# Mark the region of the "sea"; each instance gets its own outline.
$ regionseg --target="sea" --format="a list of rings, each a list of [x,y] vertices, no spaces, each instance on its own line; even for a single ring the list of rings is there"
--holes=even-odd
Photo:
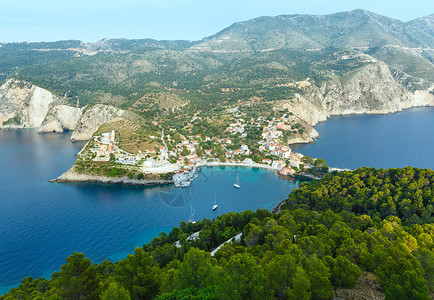
[[[43,277],[48,278],[65,263],[65,258],[75,252],[82,252],[94,262],[98,263],[106,259],[114,262],[123,259],[137,247],[149,242],[161,232],[169,233],[173,227],[179,226],[181,221],[212,219],[229,212],[263,209],[271,210],[287,197],[291,191],[299,186],[299,181],[279,176],[275,172],[265,169],[238,167],[202,167],[197,177],[188,188],[175,188],[171,185],[146,187],[85,183],[50,183],[49,180],[56,178],[72,166],[80,149],[85,145],[81,142],[75,143],[70,142],[70,134],[38,134],[34,128],[24,130],[0,130],[0,295],[6,293],[26,277]],[[239,176],[241,188],[237,189],[232,186]],[[212,210],[215,200],[218,205],[217,211]]]
[[[389,168],[400,168],[409,166],[434,169],[434,107],[422,107],[409,109],[397,113],[385,115],[351,115],[334,117],[317,125],[315,129],[319,132],[320,138],[314,143],[293,145],[291,150],[316,158],[323,158],[328,166],[353,169],[362,167]]]
[[[170,185],[143,187],[81,183],[51,183],[47,181],[59,176],[73,164],[84,143],[70,143],[70,134],[39,134],[33,129],[21,130],[0,130],[0,295],[8,291],[26,277],[48,277],[65,263],[65,258],[75,252],[82,252],[94,262],[98,263],[106,259],[117,261],[123,259],[137,247],[149,242],[161,232],[168,232],[182,221],[191,218],[195,220],[212,219],[229,212],[263,209],[271,210],[293,190],[299,186],[300,182],[279,176],[275,172],[264,169],[236,167],[202,167],[198,177],[189,188],[177,189]],[[421,168],[434,168],[434,108],[416,108],[389,115],[360,115],[336,117],[314,127],[322,135],[314,144],[294,145],[292,150],[316,158],[323,158],[330,167],[350,168],[369,167],[383,168],[413,166]],[[237,175],[240,179],[241,189],[233,188]],[[211,211],[215,198],[219,209]]]

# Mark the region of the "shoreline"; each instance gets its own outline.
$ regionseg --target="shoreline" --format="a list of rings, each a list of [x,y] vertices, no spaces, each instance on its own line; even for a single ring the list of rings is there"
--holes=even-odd
[[[204,163],[199,163],[195,166],[198,167],[207,166],[211,167],[228,166],[235,166],[253,168],[259,168],[271,170],[277,172],[277,170],[271,166],[267,165],[261,164],[256,163],[250,164],[239,162],[234,163],[228,162],[206,162]]]
[[[173,180],[161,180],[157,179],[153,180],[138,180],[125,177],[118,177],[112,178],[108,177],[80,174],[73,171],[72,168],[70,169],[58,177],[49,181],[50,182],[68,183],[81,182],[115,184],[130,185],[142,186],[153,185],[164,185],[173,183]],[[327,117],[325,120],[317,122],[313,127],[330,119],[337,117],[339,117],[369,115],[389,115],[407,111],[412,109],[429,108],[434,108],[434,106],[429,104],[424,104],[422,105],[412,106],[398,109],[393,111],[382,112],[376,111],[358,113],[358,112],[334,114]],[[214,161],[210,162],[201,162],[194,165],[197,167],[208,166],[212,167],[227,166],[234,166],[265,169],[272,170],[278,173],[278,170],[269,165],[259,164],[258,163],[248,164],[240,162],[232,163],[234,162],[223,162]],[[310,141],[291,143],[291,146],[295,145],[315,143],[320,136]],[[303,179],[319,179],[308,176],[301,175],[297,176]],[[88,141],[78,154],[80,154],[89,142]],[[12,128],[14,129],[35,129],[37,128]],[[4,129],[7,130],[11,128],[0,127],[0,129]]]
[[[271,212],[274,214],[276,214],[280,212],[281,211],[281,207],[286,201],[286,199],[283,200],[276,205],[278,206],[275,206]]]
[[[173,184],[173,180],[154,179],[146,180],[131,179],[127,177],[109,177],[93,175],[85,174],[78,173],[74,171],[73,167],[58,177],[49,181],[49,182],[68,183],[77,183],[82,182],[95,183],[114,184],[129,185],[138,186],[161,185]],[[235,166],[253,168],[259,168],[271,170],[277,172],[276,169],[268,165],[256,164],[237,163],[233,163],[225,162],[227,163],[217,162],[196,163],[195,167],[203,167],[207,166],[211,167],[228,166]]]
[[[68,183],[78,183],[82,182],[87,183],[117,184],[124,185],[136,186],[140,186],[161,185],[172,184],[173,182],[172,180],[154,179],[147,179],[141,180],[135,179],[131,179],[127,177],[110,177],[82,174],[75,172],[72,168],[67,171],[55,179],[49,180],[49,182]]]

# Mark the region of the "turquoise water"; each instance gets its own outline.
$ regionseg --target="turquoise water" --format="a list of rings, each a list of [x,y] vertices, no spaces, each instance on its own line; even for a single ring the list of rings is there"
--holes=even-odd
[[[389,115],[357,115],[336,117],[319,124],[315,128],[322,136],[313,144],[292,146],[293,150],[312,157],[323,158],[329,166],[345,168],[357,168],[365,166],[380,168],[386,168],[410,166],[434,169],[434,159],[433,155],[434,143],[434,108],[416,108]]]
[[[94,262],[100,262],[106,258],[114,261],[122,259],[136,247],[148,242],[162,231],[168,232],[182,221],[190,217],[191,206],[194,206],[195,220],[210,219],[231,211],[238,212],[263,208],[271,210],[297,186],[298,182],[283,178],[268,170],[237,167],[206,167],[201,169],[200,175],[188,189],[176,189],[171,186],[137,187],[113,185],[72,183],[68,184],[47,182],[68,169],[75,161],[75,155],[85,143],[70,143],[70,134],[59,135],[53,134],[38,135],[35,130],[0,131],[0,294],[6,293],[11,287],[15,286],[25,277],[48,277],[65,262],[65,258],[74,252],[82,252]],[[238,174],[242,188],[238,189],[232,188]],[[219,207],[214,213],[211,208],[216,196]]]

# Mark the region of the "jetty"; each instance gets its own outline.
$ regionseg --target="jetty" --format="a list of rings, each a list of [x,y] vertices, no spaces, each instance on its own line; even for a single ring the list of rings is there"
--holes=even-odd
[[[197,178],[197,176],[196,172],[198,167],[196,165],[189,171],[188,171],[180,173],[176,173],[173,177],[173,182],[175,186],[175,187],[179,188],[180,187],[188,187],[195,178]]]

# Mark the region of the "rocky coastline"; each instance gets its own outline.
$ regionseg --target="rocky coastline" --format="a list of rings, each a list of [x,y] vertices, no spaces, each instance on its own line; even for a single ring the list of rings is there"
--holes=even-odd
[[[127,177],[116,177],[112,178],[110,177],[82,174],[77,172],[73,168],[62,174],[62,175],[55,179],[50,180],[50,182],[69,183],[75,183],[82,182],[93,183],[114,184],[140,186],[161,185],[172,184],[173,182],[172,180],[154,179],[145,179],[141,180],[135,179],[131,179]]]

